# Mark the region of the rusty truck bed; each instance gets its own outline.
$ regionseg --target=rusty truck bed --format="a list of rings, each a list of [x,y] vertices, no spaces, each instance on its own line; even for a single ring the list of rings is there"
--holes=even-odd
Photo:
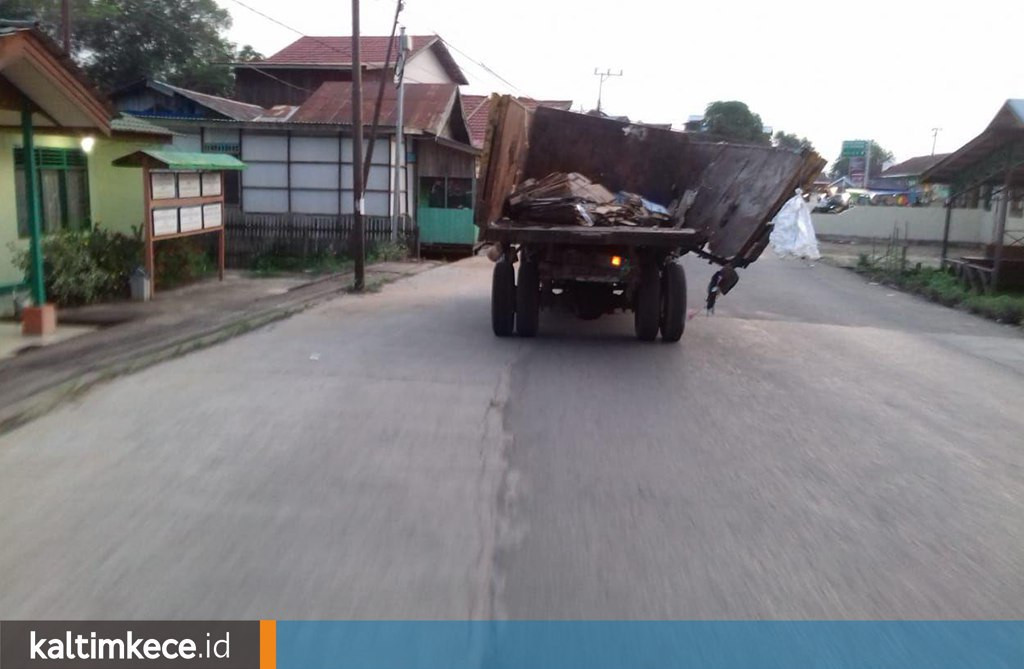
[[[697,140],[693,135],[542,107],[529,111],[511,96],[501,96],[492,104],[477,193],[476,220],[483,241],[514,243],[617,244],[636,246],[670,246],[684,251],[701,250],[718,261],[740,267],[755,261],[767,244],[771,220],[797,188],[812,181],[826,163],[816,153]],[[505,200],[525,179],[540,179],[553,172],[577,172],[611,190],[632,192],[665,205],[689,192],[694,201],[686,213],[683,228],[550,226],[509,219]]]

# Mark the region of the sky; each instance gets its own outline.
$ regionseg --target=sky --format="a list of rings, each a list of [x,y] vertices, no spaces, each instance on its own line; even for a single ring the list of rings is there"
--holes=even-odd
[[[976,0],[970,3],[909,0],[867,1],[842,5],[789,0],[694,2],[639,0],[604,2],[573,0],[407,0],[399,22],[412,34],[440,34],[471,81],[463,93],[511,93],[543,99],[572,99],[575,109],[593,109],[599,91],[595,68],[624,72],[604,84],[603,110],[639,121],[680,125],[715,100],[742,100],[770,127],[808,137],[822,156],[833,161],[845,139],[873,139],[894,153],[897,161],[932,152],[933,128],[939,128],[935,152],[952,152],[982,131],[1007,98],[1024,98],[1024,1]],[[234,17],[229,39],[269,55],[303,35],[351,35],[351,3],[308,0],[216,0]],[[361,34],[389,35],[395,10],[393,0],[361,0]],[[248,9],[246,5],[280,22],[274,22]]]

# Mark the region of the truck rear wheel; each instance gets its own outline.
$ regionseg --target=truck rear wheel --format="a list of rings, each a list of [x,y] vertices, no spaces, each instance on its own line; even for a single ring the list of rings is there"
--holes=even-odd
[[[514,269],[512,264],[507,258],[503,258],[495,264],[492,280],[492,327],[495,335],[501,337],[511,336],[514,330],[516,294]]]
[[[661,279],[656,265],[650,264],[643,267],[634,302],[634,323],[636,337],[643,341],[652,341],[656,339],[658,333],[661,317]]]
[[[685,273],[683,266],[677,261],[667,262],[663,275],[663,308],[661,322],[661,334],[664,342],[678,342],[684,332],[686,311],[687,293]]]
[[[539,266],[537,262],[532,260],[521,260],[516,288],[516,330],[519,335],[525,337],[532,337],[536,335],[539,326],[540,288]]]

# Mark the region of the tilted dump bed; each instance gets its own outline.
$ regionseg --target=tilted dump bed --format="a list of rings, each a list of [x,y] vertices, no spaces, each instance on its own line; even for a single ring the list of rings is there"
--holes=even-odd
[[[771,220],[797,188],[812,181],[826,163],[817,154],[765,147],[701,141],[689,134],[541,107],[531,111],[509,96],[501,96],[493,102],[477,193],[476,223],[481,229],[481,240],[517,244],[526,243],[618,245],[676,248],[684,252],[701,249],[719,263],[740,267],[755,261],[767,244]],[[681,197],[693,199],[680,227],[658,227],[545,225],[525,220],[511,220],[506,200],[527,179],[541,179],[555,172],[578,173],[614,192],[628,191],[665,206]]]

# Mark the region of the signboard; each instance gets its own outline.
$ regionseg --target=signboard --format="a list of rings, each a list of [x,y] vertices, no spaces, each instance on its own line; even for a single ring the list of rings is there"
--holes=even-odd
[[[854,187],[858,188],[862,188],[866,187],[865,179],[866,173],[866,157],[862,156],[858,157],[849,157],[848,177]]]
[[[201,197],[200,175],[197,173],[178,173],[178,198]]]
[[[223,209],[221,203],[216,203],[214,204],[208,204],[203,206],[203,227],[208,229],[220,227],[222,224]]]
[[[151,179],[152,199],[172,199],[176,197],[176,181],[174,173],[160,172],[151,172]]]
[[[155,237],[178,234],[178,210],[175,208],[167,209],[154,209],[152,212],[152,222],[153,236]]]
[[[221,174],[216,172],[207,172],[202,174],[202,194],[204,197],[221,195]]]
[[[851,158],[854,157],[863,157],[867,155],[869,141],[863,140],[849,140],[842,143],[841,157]]]
[[[203,207],[198,206],[182,207],[179,211],[179,230],[181,233],[197,231],[203,229]]]

